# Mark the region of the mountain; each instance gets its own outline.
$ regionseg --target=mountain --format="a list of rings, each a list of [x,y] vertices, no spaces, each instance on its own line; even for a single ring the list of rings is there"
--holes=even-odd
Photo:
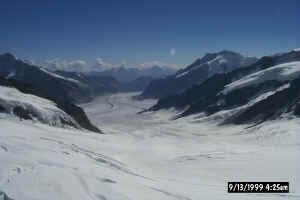
[[[199,84],[216,74],[223,73],[227,73],[239,68],[245,67],[250,65],[257,61],[257,59],[253,57],[246,57],[240,54],[230,51],[225,50],[217,53],[209,53],[200,59],[198,59],[193,63],[185,68],[176,72],[175,74],[168,76],[164,78],[153,80],[140,96],[141,99],[150,98],[158,98],[165,97],[172,94],[178,94],[191,87],[196,84]]]
[[[83,128],[95,132],[102,133],[98,128],[91,124],[85,113],[81,108],[70,102],[58,100],[35,86],[16,80],[12,79],[0,78],[0,113],[26,120],[31,120],[57,127],[72,127],[77,129],[81,129]]]
[[[141,77],[161,78],[174,73],[177,71],[175,69],[170,67],[154,65],[150,67],[139,68],[137,67],[127,68],[123,66],[118,67],[109,69],[104,71],[93,71],[88,74],[92,74],[102,76],[110,76],[121,82],[130,82],[135,80]]]
[[[175,108],[182,112],[176,117],[184,117],[193,114],[203,112],[207,115],[211,115],[220,111],[231,110],[232,112],[223,123],[234,123],[238,124],[252,122],[257,122],[278,117],[285,113],[290,112],[299,116],[300,82],[300,51],[292,51],[285,53],[279,54],[272,56],[267,56],[260,59],[255,63],[245,68],[238,69],[228,73],[216,74],[202,83],[187,90],[181,94],[177,94],[162,98],[150,110],[156,111],[162,109]]]
[[[77,74],[58,72],[58,73],[49,71],[44,68],[26,63],[21,60],[17,59],[12,55],[8,53],[0,55],[0,77],[12,78],[18,80],[38,86],[55,97],[61,100],[65,100],[75,102],[83,102],[88,101],[100,94],[103,94],[109,92],[114,91],[118,82],[112,78],[91,76],[87,77],[82,74]]]
[[[90,117],[110,134],[104,136],[100,134],[87,134],[83,132],[44,126],[38,124],[22,123],[6,119],[0,119],[0,169],[1,175],[0,188],[0,199],[31,200],[128,200],[222,200],[272,200],[296,200],[299,195],[299,157],[300,153],[299,142],[299,119],[286,119],[266,122],[253,127],[247,125],[239,126],[217,126],[213,121],[199,122],[199,119],[183,118],[169,122],[170,112],[155,112],[136,115],[135,113],[152,104],[155,100],[137,101],[133,100],[130,94],[121,93],[103,97],[86,105],[85,109]],[[291,187],[290,192],[284,195],[267,194],[253,195],[238,195],[227,194],[224,187],[226,180],[236,177],[240,180],[288,180]]]
[[[98,74],[89,74],[78,72],[57,71],[55,71],[55,73],[64,77],[72,79],[77,81],[89,87],[89,92],[92,97],[99,95],[116,92],[120,90],[121,85],[117,80],[110,76],[102,76]]]
[[[126,83],[125,82],[123,87],[125,91],[143,91],[149,84],[153,79],[152,77],[148,76],[142,76],[132,81]]]
[[[118,92],[140,91],[144,90],[147,86],[153,79],[152,77],[148,76],[144,76],[138,77],[138,78],[128,82],[120,82],[118,81],[114,78],[110,76],[105,76],[98,73],[88,73],[75,72],[59,71],[55,71],[55,73],[64,77],[70,78],[76,80],[89,86],[92,91],[93,94],[106,94]]]

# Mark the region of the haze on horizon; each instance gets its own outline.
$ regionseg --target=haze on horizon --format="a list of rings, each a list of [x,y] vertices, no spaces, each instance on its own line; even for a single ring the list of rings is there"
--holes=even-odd
[[[72,2],[64,0],[55,0],[46,2],[29,0],[25,2],[12,0],[2,2],[0,9],[1,36],[0,41],[0,53],[9,52],[23,59],[33,60],[38,63],[54,60],[65,62],[85,61],[84,62],[98,61],[109,65],[125,63],[129,65],[140,65],[144,63],[158,62],[165,63],[178,67],[192,62],[206,53],[219,51],[225,49],[236,51],[249,56],[262,56],[298,48],[300,44],[299,37],[300,33],[299,22],[299,4],[297,0],[279,1],[221,1],[217,2],[207,1],[150,1],[102,1]]]

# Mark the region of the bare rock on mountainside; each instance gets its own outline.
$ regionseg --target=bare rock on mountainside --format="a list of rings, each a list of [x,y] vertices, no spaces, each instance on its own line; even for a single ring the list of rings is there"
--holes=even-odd
[[[218,73],[208,79],[200,84],[196,85],[180,94],[170,95],[159,100],[150,110],[155,111],[163,109],[175,108],[182,112],[176,117],[184,117],[189,115],[203,112],[207,115],[211,115],[221,111],[235,109],[236,113],[232,116],[224,121],[224,123],[233,123],[237,124],[253,122],[260,122],[269,119],[275,119],[286,113],[292,113],[299,116],[300,90],[299,86],[300,70],[300,51],[290,51],[290,52],[279,54],[272,56],[263,57],[253,64],[244,68],[240,68],[228,73]]]
[[[200,59],[198,59],[193,63],[185,68],[178,71],[176,73],[165,78],[156,79],[152,81],[139,97],[140,99],[155,98],[161,98],[170,95],[180,94],[185,90],[190,88],[194,85],[199,84],[216,74],[223,73],[227,73],[239,68],[242,68],[250,65],[258,60],[254,57],[247,57],[235,52],[225,50],[217,53],[209,53]]]
[[[13,199],[8,197],[5,193],[0,190],[0,200],[13,200]]]
[[[69,126],[75,128],[83,128],[98,133],[102,133],[96,126],[92,125],[82,108],[68,101],[62,101],[52,96],[40,89],[35,86],[17,80],[11,79],[0,78],[0,112],[14,115],[19,118],[27,120],[36,120],[42,123],[47,124],[53,126],[57,126],[62,127]]]

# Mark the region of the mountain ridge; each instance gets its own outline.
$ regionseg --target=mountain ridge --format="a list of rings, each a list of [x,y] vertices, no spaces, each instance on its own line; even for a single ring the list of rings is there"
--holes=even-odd
[[[228,73],[216,74],[199,85],[195,85],[181,94],[172,95],[159,99],[156,105],[150,108],[149,111],[158,111],[162,109],[176,108],[180,112],[175,119],[203,112],[207,115],[211,115],[223,110],[239,108],[234,115],[225,121],[232,123],[243,123],[263,121],[269,119],[275,118],[283,114],[288,110],[293,112],[294,115],[299,115],[299,101],[300,95],[299,91],[300,65],[300,52],[296,51],[291,51],[279,55],[263,57],[253,64],[245,68],[240,68]],[[291,100],[282,98],[284,95],[288,96]],[[280,106],[285,107],[284,112],[280,110]],[[264,110],[263,106],[264,106],[270,110]]]
[[[215,74],[220,73],[226,73],[234,70],[235,69],[245,67],[255,62],[257,59],[253,57],[247,57],[232,51],[225,50],[215,53],[209,53],[198,59],[183,69],[179,70],[174,74],[160,79],[156,79],[152,81],[139,97],[141,99],[154,98],[160,98],[165,97],[172,94],[179,94],[196,84],[199,84],[206,80]]]
[[[12,78],[21,81],[34,85],[38,85],[40,88],[61,100],[65,100],[74,102],[78,103],[85,102],[92,100],[95,96],[116,90],[118,82],[112,78],[98,77],[89,77],[85,76],[84,79],[80,78],[79,76],[71,75],[70,76],[71,72],[59,73],[53,72],[46,69],[42,67],[28,64],[16,58],[10,53],[0,55],[0,77]]]
[[[62,101],[52,96],[46,92],[33,85],[19,81],[20,80],[1,78],[0,76],[0,91],[2,92],[0,98],[0,113],[6,113],[10,115],[14,115],[22,119],[29,120],[33,120],[35,119],[43,123],[51,125],[63,127],[64,126],[70,126],[74,128],[82,128],[99,133],[103,133],[97,127],[91,124],[85,113],[83,109],[76,105],[70,102],[66,101]]]
[[[146,76],[154,78],[161,78],[167,76],[176,72],[176,70],[170,67],[154,65],[153,66],[145,68],[131,67],[125,68],[127,67],[122,66],[109,69],[102,71],[92,71],[86,74],[92,74],[102,76],[110,76],[123,83],[127,83],[135,80],[141,77],[145,77]]]

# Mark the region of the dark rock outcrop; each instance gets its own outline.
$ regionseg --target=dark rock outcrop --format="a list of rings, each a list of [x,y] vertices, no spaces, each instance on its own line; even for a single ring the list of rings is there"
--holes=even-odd
[[[270,119],[275,119],[284,113],[290,112],[294,110],[294,115],[298,115],[299,110],[300,90],[300,77],[290,82],[290,87],[281,91],[277,92],[263,100],[256,103],[244,111],[233,116],[226,121],[228,122],[238,124],[253,122],[261,122]]]
[[[13,199],[7,196],[6,193],[5,193],[0,190],[0,199],[3,200],[13,200]]]
[[[59,108],[63,110],[68,114],[82,127],[88,130],[99,133],[102,133],[99,129],[90,122],[84,111],[81,107],[75,105],[75,104],[67,102],[58,102],[57,105]]]

